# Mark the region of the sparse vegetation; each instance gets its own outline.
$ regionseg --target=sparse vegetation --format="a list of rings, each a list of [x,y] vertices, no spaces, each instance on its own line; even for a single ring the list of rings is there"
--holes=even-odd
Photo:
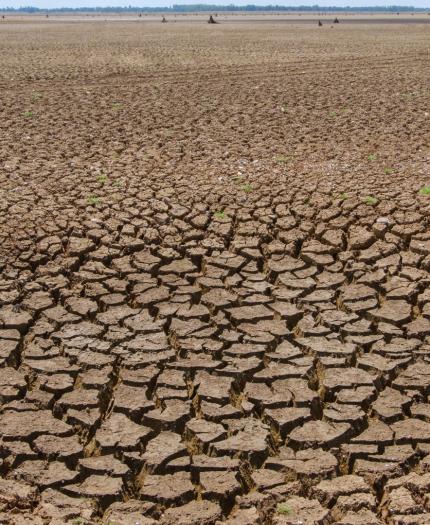
[[[422,195],[430,195],[430,186],[426,186],[422,187],[419,191],[419,194]]]
[[[391,168],[385,168],[384,171],[385,174],[391,174],[393,173],[393,169]]]
[[[251,192],[253,188],[251,184],[247,183],[243,185],[242,186],[243,191],[247,192],[245,193],[249,193]]]
[[[226,213],[223,211],[216,211],[214,214],[215,217],[219,219],[223,219],[226,218]]]
[[[31,118],[33,116],[33,112],[29,110],[27,112],[26,110],[23,114],[24,117],[27,118]]]
[[[33,92],[31,96],[31,100],[33,103],[38,101],[43,96],[38,92]]]
[[[96,205],[100,202],[100,198],[96,196],[92,195],[87,197],[87,202],[91,205],[95,206]]]
[[[365,204],[370,205],[375,205],[379,202],[378,199],[372,196],[365,196],[363,200]]]
[[[108,179],[106,175],[100,175],[97,179],[97,181],[103,185],[107,182]]]
[[[377,160],[377,155],[375,154],[372,154],[368,155],[367,159],[370,161],[374,161]]]
[[[276,510],[277,513],[283,515],[287,515],[291,514],[292,510],[286,503],[278,503]]]
[[[281,164],[288,162],[288,161],[290,158],[290,157],[282,155],[279,155],[274,157],[274,161]]]

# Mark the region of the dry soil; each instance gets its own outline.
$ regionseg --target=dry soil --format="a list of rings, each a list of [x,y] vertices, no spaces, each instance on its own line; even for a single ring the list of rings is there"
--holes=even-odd
[[[268,17],[264,23],[251,17],[219,16],[220,25],[206,25],[205,17],[168,17],[168,23],[137,15],[126,20],[113,17],[8,17],[0,21],[0,214],[0,522],[6,524],[229,525],[428,525],[430,521],[430,231],[430,86],[428,17],[348,18],[333,26],[331,17]]]

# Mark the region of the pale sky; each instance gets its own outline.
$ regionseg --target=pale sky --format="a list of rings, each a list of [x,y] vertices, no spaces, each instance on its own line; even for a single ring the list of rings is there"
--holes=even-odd
[[[399,0],[383,1],[349,0],[345,1],[327,0],[293,1],[271,0],[248,0],[226,1],[218,0],[139,0],[103,0],[0,0],[0,8],[11,7],[17,8],[24,5],[28,5],[41,8],[80,7],[132,6],[141,7],[161,7],[170,6],[173,4],[195,4],[199,3],[206,4],[229,5],[227,4],[244,5],[248,4],[263,5],[267,5],[272,4],[293,6],[298,5],[312,5],[317,4],[321,6],[347,6],[356,7],[360,6],[397,5],[401,5],[419,7],[430,7],[430,0]]]

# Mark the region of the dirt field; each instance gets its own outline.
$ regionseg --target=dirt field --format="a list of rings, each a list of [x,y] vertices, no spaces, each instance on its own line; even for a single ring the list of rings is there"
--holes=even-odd
[[[134,21],[22,17],[0,19],[0,322],[0,524],[228,525],[430,525],[430,219],[430,42],[428,20],[423,14],[419,23],[400,23],[392,16],[331,25],[332,17],[306,17],[306,24],[292,18],[259,20],[220,15],[221,24],[209,26],[204,17],[159,23],[143,17]]]

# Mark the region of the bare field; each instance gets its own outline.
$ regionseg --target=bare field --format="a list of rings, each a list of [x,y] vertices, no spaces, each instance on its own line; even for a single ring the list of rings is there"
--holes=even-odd
[[[202,17],[163,24],[147,19],[134,21],[27,17],[8,17],[0,22],[0,374],[0,522],[5,524],[206,525],[430,525],[430,232],[430,111],[429,26],[424,23],[399,23],[392,17],[347,18],[351,23],[315,25],[318,18],[267,20],[219,15],[220,25],[207,25]]]

